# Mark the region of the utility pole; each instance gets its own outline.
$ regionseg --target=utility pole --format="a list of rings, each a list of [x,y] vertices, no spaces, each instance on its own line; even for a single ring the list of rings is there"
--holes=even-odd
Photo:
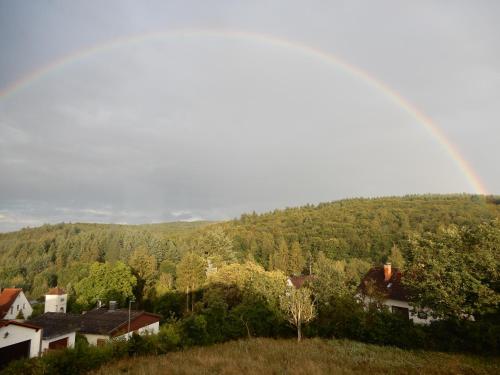
[[[132,302],[135,302],[135,299],[131,298],[130,300],[129,298],[129,303],[128,320],[128,327],[127,336],[127,340],[130,339],[130,334],[131,316],[131,306]]]

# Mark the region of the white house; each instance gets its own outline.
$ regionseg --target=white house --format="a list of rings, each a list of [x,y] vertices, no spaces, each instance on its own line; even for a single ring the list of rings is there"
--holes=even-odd
[[[23,292],[21,288],[4,288],[0,294],[0,319],[10,320],[17,319],[21,312],[22,312],[23,319],[27,319],[32,314],[33,310],[29,302]]]
[[[81,323],[79,332],[85,336],[91,345],[100,345],[109,340],[114,339],[126,339],[134,333],[141,334],[155,334],[159,332],[159,323],[161,316],[159,315],[143,311],[130,310],[130,316],[128,309],[120,309],[116,308],[116,304],[111,301],[109,310],[103,307],[91,310],[81,316]]]
[[[433,319],[430,314],[430,310],[416,311],[408,304],[408,294],[401,282],[401,273],[397,268],[393,268],[390,263],[386,263],[383,267],[377,267],[370,269],[361,282],[358,295],[366,306],[374,302],[382,302],[383,305],[387,306],[392,313],[399,314],[417,324],[429,324]]]
[[[7,365],[10,361],[22,358],[29,358],[38,356],[40,352],[40,347],[42,328],[33,324],[29,323],[20,322],[12,320],[0,320],[0,370]]]
[[[45,313],[50,312],[65,313],[67,309],[67,302],[68,296],[66,292],[62,289],[58,287],[49,289],[49,292],[45,296],[45,304],[44,311]]]

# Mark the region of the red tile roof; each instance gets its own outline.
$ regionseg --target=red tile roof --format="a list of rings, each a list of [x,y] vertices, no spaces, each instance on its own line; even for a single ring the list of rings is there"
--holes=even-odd
[[[401,272],[396,268],[392,268],[391,278],[387,281],[385,281],[384,271],[384,267],[376,267],[371,269],[370,269],[361,282],[359,288],[361,292],[365,294],[368,292],[367,288],[371,283],[375,287],[377,292],[381,294],[386,298],[402,301],[408,301],[407,292],[401,282]]]
[[[22,290],[21,288],[4,288],[2,292],[0,294],[0,319],[1,319],[6,315],[12,304]]]
[[[62,288],[57,287],[49,289],[47,295],[63,295],[67,293],[62,289]]]
[[[302,275],[300,276],[290,276],[289,279],[293,286],[298,289],[299,288],[301,288],[306,282],[311,281],[314,279],[314,275]]]

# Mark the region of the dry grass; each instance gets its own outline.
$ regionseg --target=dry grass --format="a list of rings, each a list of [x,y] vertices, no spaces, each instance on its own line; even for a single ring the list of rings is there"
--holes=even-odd
[[[94,373],[103,375],[128,374],[152,375],[157,374],[326,374],[444,374],[500,374],[500,359],[496,359],[461,355],[419,351],[407,351],[395,348],[382,347],[344,340],[334,340],[308,339],[299,344],[293,340],[254,339],[243,341],[237,341],[206,347],[195,348],[162,356],[153,356],[122,360],[105,366]]]

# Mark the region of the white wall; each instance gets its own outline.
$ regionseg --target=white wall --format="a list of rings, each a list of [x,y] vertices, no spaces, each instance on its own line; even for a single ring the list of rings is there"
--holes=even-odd
[[[430,313],[432,311],[428,309],[422,310],[427,314],[427,318],[423,319],[423,318],[418,317],[418,313],[408,304],[408,302],[390,299],[386,299],[383,303],[385,305],[390,309],[388,310],[392,312],[391,306],[394,306],[403,308],[407,308],[409,312],[409,319],[413,321],[414,323],[419,324],[427,325],[436,319],[432,317]],[[361,297],[361,295],[358,295],[358,299],[360,297],[366,308],[372,300],[368,297]]]
[[[110,337],[106,335],[88,334],[83,334],[86,338],[89,344],[94,346],[97,345],[97,340],[100,339],[109,340]]]
[[[76,332],[72,332],[70,333],[69,333],[58,336],[48,339],[44,340],[42,339],[41,351],[44,352],[44,351],[49,349],[49,343],[55,341],[66,338],[67,336],[68,340],[68,348],[73,348],[75,343]]]
[[[22,309],[25,320],[32,314],[33,310],[29,302],[23,292],[21,291],[18,295],[14,301],[6,314],[3,319],[8,320],[15,320],[17,316]]]
[[[11,345],[19,343],[24,341],[31,340],[30,353],[30,358],[35,357],[39,355],[41,338],[42,329],[37,330],[29,328],[10,324],[0,328],[0,348]],[[8,333],[7,337],[4,336]]]
[[[159,322],[156,322],[138,329],[136,332],[140,335],[149,334],[155,334],[159,333]],[[134,331],[130,332],[120,336],[115,337],[114,339],[127,339],[133,335]]]
[[[45,295],[45,303],[44,312],[60,312],[64,313],[66,312],[67,300],[67,294],[63,294],[61,295]]]

